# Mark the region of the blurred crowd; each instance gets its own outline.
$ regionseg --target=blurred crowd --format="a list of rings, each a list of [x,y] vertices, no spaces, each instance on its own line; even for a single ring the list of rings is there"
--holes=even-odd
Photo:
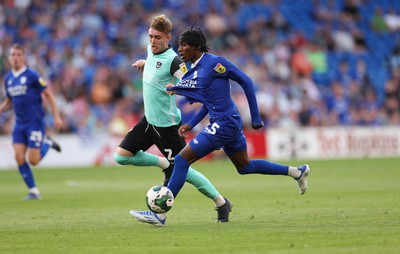
[[[142,117],[143,111],[141,75],[131,65],[135,60],[146,57],[147,34],[151,17],[164,13],[174,24],[171,45],[177,50],[179,33],[194,23],[205,30],[211,52],[226,57],[245,71],[254,81],[261,113],[267,127],[329,126],[344,125],[374,126],[379,125],[400,125],[400,1],[394,0],[373,1],[369,0],[195,0],[106,0],[90,1],[68,0],[5,0],[0,2],[0,77],[1,85],[0,100],[5,99],[3,77],[8,70],[7,55],[9,47],[16,41],[27,48],[27,65],[37,70],[48,80],[55,95],[65,123],[64,132],[88,136],[104,132],[122,135]],[[249,128],[251,122],[246,98],[239,85],[232,83],[232,93],[244,119],[245,128]],[[0,115],[0,134],[10,134],[14,119],[12,111]],[[185,122],[198,109],[198,105],[189,105],[184,99],[177,97]],[[48,114],[47,125],[52,126],[52,114]]]

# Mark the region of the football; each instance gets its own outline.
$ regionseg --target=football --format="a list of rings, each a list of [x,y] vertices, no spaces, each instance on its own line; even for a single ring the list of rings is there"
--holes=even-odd
[[[167,187],[161,185],[157,185],[152,187],[148,190],[146,197],[146,203],[149,209],[154,212],[157,213],[165,213],[171,209],[173,205],[174,201],[174,197],[172,193]]]

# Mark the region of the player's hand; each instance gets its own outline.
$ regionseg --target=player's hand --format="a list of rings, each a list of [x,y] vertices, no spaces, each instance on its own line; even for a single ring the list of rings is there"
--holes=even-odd
[[[254,124],[253,122],[252,127],[254,130],[257,130],[264,127],[264,124],[262,120],[261,122]]]
[[[55,117],[57,118],[54,118],[54,125],[57,131],[59,131],[64,128],[64,124],[63,120],[59,117]]]
[[[131,65],[134,67],[136,67],[139,72],[143,72],[146,61],[147,60],[141,59],[139,60],[138,60],[134,63]]]
[[[189,124],[184,124],[180,126],[178,130],[179,137],[180,136],[186,138],[188,137],[187,134],[192,128]]]
[[[171,90],[168,90],[168,88],[173,88],[174,86],[174,84],[170,83],[166,85],[166,90],[167,88],[166,92],[171,95],[175,94],[175,92]]]

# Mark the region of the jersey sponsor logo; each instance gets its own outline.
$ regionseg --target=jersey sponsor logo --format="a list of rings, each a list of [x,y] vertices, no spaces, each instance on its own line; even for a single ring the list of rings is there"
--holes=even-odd
[[[197,84],[197,81],[195,80],[189,79],[191,80],[183,80],[176,85],[176,86],[180,87],[191,88],[195,88]]]
[[[46,87],[46,85],[47,85],[45,80],[41,77],[40,76],[39,81],[40,85],[44,87]]]
[[[185,63],[181,63],[179,66],[181,71],[184,73],[186,73],[188,71]]]
[[[214,68],[215,71],[221,74],[225,73],[226,71],[226,69],[222,64],[218,63]]]
[[[27,88],[27,86],[23,84],[20,84],[15,86],[9,87],[7,89],[8,93],[9,93],[11,97],[12,95],[12,97],[26,94]]]
[[[159,61],[157,61],[156,66],[157,70],[158,69],[162,67],[162,63]]]

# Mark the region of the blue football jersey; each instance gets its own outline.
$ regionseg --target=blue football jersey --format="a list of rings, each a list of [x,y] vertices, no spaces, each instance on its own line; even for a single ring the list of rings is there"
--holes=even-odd
[[[261,120],[257,104],[253,83],[249,77],[235,65],[226,59],[209,53],[205,53],[199,62],[183,76],[182,80],[174,87],[170,89],[181,95],[185,96],[190,103],[199,102],[203,104],[208,110],[211,122],[238,113],[237,107],[231,97],[230,90],[231,89],[229,79],[236,81],[244,90],[249,103],[252,119],[252,124],[256,125],[262,122]]]
[[[5,77],[5,87],[6,95],[11,99],[16,116],[16,123],[25,123],[38,120],[42,121],[44,114],[44,110],[42,104],[42,99],[41,94],[47,86],[46,82],[38,75],[38,73],[28,68],[27,68],[16,76],[10,71]]]

